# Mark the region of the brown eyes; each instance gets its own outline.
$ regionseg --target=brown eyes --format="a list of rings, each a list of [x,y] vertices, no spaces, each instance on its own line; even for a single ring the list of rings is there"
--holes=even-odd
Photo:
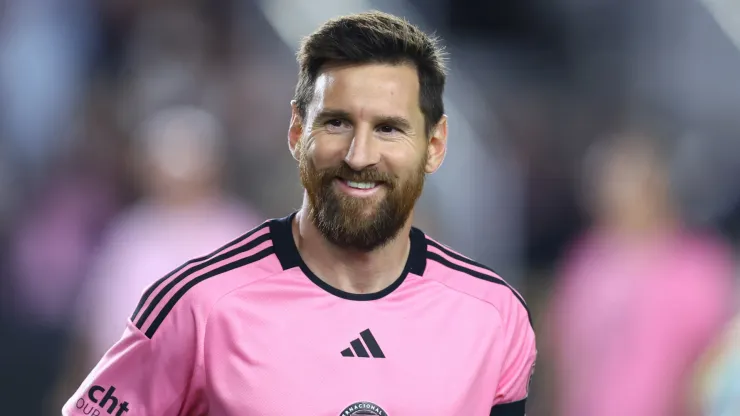
[[[349,123],[343,120],[339,119],[329,119],[324,124],[328,131],[333,132],[338,132],[343,131],[352,127]],[[385,135],[393,135],[399,133],[404,133],[401,130],[391,125],[379,125],[376,129],[380,134]]]

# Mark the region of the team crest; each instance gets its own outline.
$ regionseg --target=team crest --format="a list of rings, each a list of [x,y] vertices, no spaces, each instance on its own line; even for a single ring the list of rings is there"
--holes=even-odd
[[[369,402],[358,402],[349,406],[342,411],[339,416],[388,416],[388,414],[379,406],[373,403]]]

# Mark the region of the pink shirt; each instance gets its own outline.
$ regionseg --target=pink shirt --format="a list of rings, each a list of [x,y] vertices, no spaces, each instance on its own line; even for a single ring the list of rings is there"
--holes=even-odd
[[[678,232],[657,237],[651,241],[624,240],[614,235],[594,233],[583,239],[569,258],[555,292],[548,330],[552,331],[559,377],[555,386],[560,403],[556,414],[566,416],[680,416],[685,410],[684,405],[689,394],[689,377],[695,362],[721,329],[732,311],[732,257],[728,250],[713,239]]]
[[[326,285],[307,268],[293,243],[290,218],[269,221],[208,256],[191,261],[155,283],[144,294],[121,339],[107,353],[63,408],[63,415],[167,416],[171,415],[248,416],[313,415],[449,416],[522,415],[536,353],[534,335],[523,299],[493,272],[429,239],[416,228],[410,233],[411,251],[403,274],[388,289],[372,294],[350,294]]]
[[[91,277],[84,290],[78,308],[80,331],[85,334],[91,354],[96,360],[110,348],[120,337],[126,322],[141,296],[142,289],[170,271],[174,265],[180,264],[237,237],[245,230],[254,227],[263,221],[251,208],[228,198],[203,201],[175,207],[145,202],[134,206],[119,217],[112,226],[92,268]]]

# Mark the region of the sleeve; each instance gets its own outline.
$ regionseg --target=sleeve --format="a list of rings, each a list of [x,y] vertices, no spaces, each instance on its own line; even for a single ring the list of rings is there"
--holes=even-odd
[[[198,342],[193,314],[186,310],[175,308],[170,312],[171,316],[152,335],[140,328],[130,319],[122,337],[102,358],[75,393],[62,408],[62,416],[169,416],[205,414],[197,400],[202,385],[199,381],[200,371]]]
[[[504,316],[505,348],[503,364],[490,415],[495,416],[524,416],[526,401],[537,355],[534,330],[530,321],[529,313],[520,297],[513,297],[512,305],[508,309],[508,313]]]

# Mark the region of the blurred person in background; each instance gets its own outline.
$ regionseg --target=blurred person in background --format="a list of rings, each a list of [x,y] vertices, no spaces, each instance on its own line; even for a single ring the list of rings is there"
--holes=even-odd
[[[9,393],[10,397],[0,397],[4,414],[47,415],[42,408],[44,401],[57,379],[70,345],[72,328],[80,290],[84,286],[95,248],[99,242],[104,229],[119,207],[118,189],[110,174],[113,163],[103,166],[91,154],[96,151],[91,149],[92,141],[74,140],[75,146],[56,156],[54,164],[49,166],[43,185],[29,192],[10,225],[7,254],[0,275],[7,278],[0,295],[0,326],[3,352],[0,356],[0,387],[0,395]]]
[[[642,129],[635,129],[596,144],[588,158],[585,173],[587,203],[594,218],[593,226],[574,246],[565,260],[553,293],[546,339],[554,361],[556,414],[563,416],[675,416],[695,414],[696,406],[691,401],[691,373],[696,361],[713,341],[729,318],[732,307],[732,258],[730,249],[710,233],[694,232],[683,225],[680,213],[673,201],[669,177],[667,148]]]
[[[245,230],[255,227],[261,220],[254,208],[229,194],[222,185],[222,178],[225,138],[219,121],[210,113],[200,108],[187,106],[175,106],[157,112],[145,122],[135,144],[136,152],[134,164],[137,168],[137,178],[144,190],[144,198],[119,215],[110,227],[92,268],[91,281],[80,305],[86,350],[86,363],[91,366],[120,338],[124,329],[122,325],[135,307],[143,289],[170,270],[173,264],[181,264],[236,237]]]

